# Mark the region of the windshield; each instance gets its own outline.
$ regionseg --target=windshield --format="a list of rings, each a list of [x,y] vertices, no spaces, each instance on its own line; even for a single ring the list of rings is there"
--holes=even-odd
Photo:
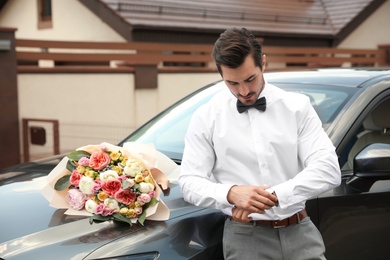
[[[162,112],[129,136],[124,142],[128,142],[153,143],[157,150],[165,154],[178,163],[181,162],[184,145],[184,139],[190,119],[195,110],[203,104],[210,100],[213,95],[226,87],[222,84],[212,84],[201,89],[186,97]],[[269,82],[283,89],[307,95],[310,99],[313,106],[322,121],[325,130],[338,114],[356,90],[355,88],[335,86],[291,83],[285,83]]]

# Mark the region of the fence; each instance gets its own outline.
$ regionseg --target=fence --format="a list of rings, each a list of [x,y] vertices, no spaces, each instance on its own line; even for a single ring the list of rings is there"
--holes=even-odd
[[[199,72],[216,71],[211,56],[212,45],[189,44],[146,43],[136,42],[123,43],[116,42],[81,42],[49,41],[18,39],[16,42],[18,66],[18,72],[109,72],[134,72],[137,67],[150,66],[157,67],[158,72]],[[271,69],[275,68],[279,69],[325,67],[333,66],[338,67],[375,67],[388,65],[388,46],[376,49],[351,49],[299,47],[278,47],[264,46],[264,52],[267,56],[267,66]]]
[[[108,74],[118,73],[110,76],[110,81],[115,86],[117,95],[128,96],[129,100],[122,103],[129,104],[128,108],[123,116],[126,120],[126,125],[120,124],[121,120],[113,120],[106,126],[99,119],[94,123],[84,124],[50,116],[39,110],[35,114],[43,118],[32,118],[28,115],[23,121],[23,139],[24,161],[49,155],[48,153],[66,152],[70,147],[76,148],[84,144],[95,143],[95,140],[103,139],[109,142],[116,143],[128,134],[138,125],[135,118],[146,118],[160,110],[161,106],[157,108],[156,100],[147,100],[152,107],[148,115],[132,115],[128,110],[138,111],[142,104],[137,104],[137,97],[146,98],[163,93],[161,89],[146,97],[137,91],[145,86],[157,89],[157,85],[164,89],[161,82],[168,75],[174,78],[175,83],[183,72],[195,73],[198,82],[201,75],[213,73],[217,75],[215,66],[211,57],[212,45],[177,44],[131,43],[93,42],[73,42],[30,40],[16,39],[16,48],[17,67],[20,78],[19,85],[21,90],[32,86],[42,91],[44,84],[49,85],[48,81],[56,79],[58,73],[64,73],[61,78],[64,82],[59,85],[58,81],[55,88],[56,94],[65,98],[66,90],[74,92],[79,91],[75,86],[86,88],[91,92],[104,88],[101,78],[98,83],[95,77],[84,83],[77,83],[77,79],[73,79],[75,73],[89,75],[96,73]],[[278,47],[264,46],[264,52],[267,56],[267,70],[283,70],[334,66],[353,67],[380,67],[388,64],[388,45],[377,49],[300,48],[296,47]],[[46,146],[51,146],[50,150],[43,151],[41,136],[46,129]],[[46,82],[42,82],[34,78],[32,82],[30,74],[42,75]],[[128,85],[120,87],[120,84],[132,82],[132,77],[127,78],[128,75],[134,75],[134,88]],[[52,131],[50,122],[46,122],[48,118],[57,122]],[[30,104],[34,108],[46,100],[42,98],[36,105]],[[57,106],[61,107],[62,100],[57,100]],[[44,93],[54,91],[51,86]],[[169,89],[169,93],[180,91]],[[158,74],[160,82],[156,83]]]

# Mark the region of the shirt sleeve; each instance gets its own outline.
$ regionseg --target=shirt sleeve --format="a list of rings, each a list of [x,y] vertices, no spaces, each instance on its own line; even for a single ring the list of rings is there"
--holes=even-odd
[[[315,197],[324,192],[340,185],[341,179],[341,174],[337,156],[335,149],[331,141],[323,129],[322,124],[314,109],[307,99],[301,111],[297,111],[298,141],[298,158],[304,169],[293,178],[273,187],[278,197],[280,209],[282,209],[309,199]]]
[[[233,185],[217,183],[213,180],[212,171],[215,161],[215,154],[212,143],[212,132],[213,130],[212,123],[207,115],[210,112],[204,107],[202,107],[194,114],[189,125],[185,139],[185,145],[181,167],[181,171],[179,181],[183,196],[185,200],[197,206],[213,208],[222,210],[233,206],[227,201],[227,195],[230,189]]]

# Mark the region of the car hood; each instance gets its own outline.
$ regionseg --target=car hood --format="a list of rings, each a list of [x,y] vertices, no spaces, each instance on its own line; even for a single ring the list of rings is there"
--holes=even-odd
[[[8,203],[3,203],[0,213],[0,258],[9,259],[97,259],[103,257],[140,254],[145,254],[145,259],[153,259],[154,254],[159,254],[161,259],[189,259],[192,255],[202,253],[212,243],[217,244],[220,237],[213,238],[211,232],[215,233],[215,229],[220,227],[214,223],[221,223],[223,216],[218,212],[211,210],[195,207],[185,202],[182,198],[177,184],[173,183],[170,195],[163,198],[164,202],[170,209],[170,219],[166,221],[145,221],[145,227],[138,224],[131,227],[126,223],[107,222],[90,224],[88,217],[64,215],[65,210],[52,208],[42,194],[41,190],[46,183],[46,176],[36,177],[39,173],[28,174],[24,172],[24,181],[11,182],[0,186],[0,198]],[[125,258],[129,259],[141,259],[139,258]]]

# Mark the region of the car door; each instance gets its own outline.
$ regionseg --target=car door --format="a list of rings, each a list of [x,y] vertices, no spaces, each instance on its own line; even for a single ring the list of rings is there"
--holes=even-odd
[[[382,116],[385,121],[390,121],[390,112],[383,114],[390,105],[390,90],[381,93],[368,104],[356,118],[355,124],[351,126],[341,146],[343,147],[339,152],[339,159],[342,170],[342,184],[337,188],[318,198],[318,209],[319,221],[318,226],[323,236],[327,251],[326,255],[328,259],[390,259],[390,250],[388,241],[390,241],[390,158],[374,158],[384,162],[380,169],[375,160],[366,160],[365,163],[373,164],[363,176],[360,167],[350,161],[355,159],[355,155],[362,156],[364,151],[359,154],[361,149],[370,149],[369,143],[389,143],[384,149],[390,151],[390,134],[382,132],[379,139],[363,137],[367,134],[373,134],[367,125],[380,106],[385,106],[386,110],[376,114]],[[365,140],[363,144],[358,144],[361,140]]]

